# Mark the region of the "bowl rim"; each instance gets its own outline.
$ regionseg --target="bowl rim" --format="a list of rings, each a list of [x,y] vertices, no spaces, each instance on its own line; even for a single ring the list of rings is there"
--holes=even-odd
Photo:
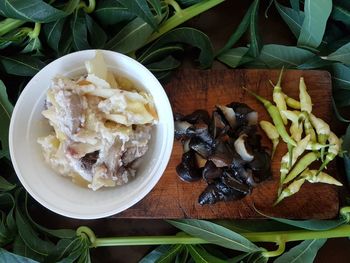
[[[15,152],[20,149],[15,149],[15,141],[14,132],[17,116],[21,113],[18,105],[23,105],[26,95],[30,92],[30,88],[43,73],[58,64],[72,56],[85,55],[85,53],[90,53],[98,51],[96,50],[102,51],[103,55],[113,54],[113,56],[118,56],[132,65],[142,69],[151,78],[158,83],[157,92],[161,93],[162,100],[161,103],[167,106],[169,116],[173,121],[173,113],[169,99],[163,87],[158,80],[147,68],[137,61],[121,53],[109,50],[95,49],[89,49],[70,53],[51,62],[44,67],[32,77],[23,90],[16,103],[11,118],[9,132],[9,148],[12,164],[18,178],[25,189],[34,199],[46,208],[56,213],[70,218],[81,219],[97,219],[117,214],[131,207],[148,195],[159,181],[163,174],[169,162],[171,156],[174,140],[173,142],[174,124],[171,120],[164,134],[164,138],[160,152],[162,153],[161,158],[157,158],[156,166],[158,168],[152,170],[152,174],[157,174],[157,171],[160,171],[157,177],[154,176],[148,180],[143,189],[137,196],[130,201],[125,203],[114,209],[98,213],[82,214],[75,211],[70,211],[61,208],[54,203],[54,201],[50,202],[40,195],[40,191],[35,190],[29,183],[23,174],[26,174],[20,167]],[[85,59],[81,61],[84,63]]]

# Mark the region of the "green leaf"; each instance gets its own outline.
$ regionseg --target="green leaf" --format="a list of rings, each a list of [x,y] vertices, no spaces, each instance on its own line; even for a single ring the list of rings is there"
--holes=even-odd
[[[39,59],[35,57],[27,55],[17,55],[10,57],[0,56],[0,63],[4,69],[6,73],[14,75],[23,76],[33,76],[41,70],[45,65],[46,64]]]
[[[322,59],[318,56],[315,56],[306,61],[302,64],[297,67],[297,69],[305,70],[309,69],[313,69],[326,67],[332,65],[333,63],[333,62]]]
[[[132,0],[134,1],[126,0],[118,0],[118,2],[122,4],[124,6],[130,11],[135,14],[149,24],[154,30],[158,28],[157,22],[154,18],[152,13],[148,5],[146,0]]]
[[[316,49],[321,43],[325,30],[327,21],[332,9],[332,0],[320,0],[316,1],[310,0],[305,0],[304,9],[305,19],[304,19],[298,40],[298,47],[304,47],[312,49]]]
[[[113,0],[106,0],[104,1],[97,1],[97,6],[95,12],[94,10],[94,14],[100,22],[104,25],[111,25],[119,23],[119,22],[133,20],[131,19],[135,18],[135,14],[131,12],[125,7],[117,1]]]
[[[62,18],[50,23],[44,24],[43,26],[43,30],[46,40],[48,44],[53,50],[58,51],[59,45],[62,35],[63,27],[66,21],[66,18]]]
[[[242,254],[241,254],[237,256],[235,256],[235,257],[228,260],[228,263],[240,263],[244,261],[242,260],[251,255],[251,253],[244,253]]]
[[[256,232],[280,231],[295,230],[296,228],[279,222],[267,219],[263,220],[259,219],[260,220],[254,220],[252,219],[248,221],[246,220],[215,220],[214,223],[216,223],[235,232],[241,233]]]
[[[274,44],[264,45],[257,60],[260,62],[264,63],[265,66],[269,68],[282,68],[283,66],[286,68],[294,68],[299,65],[304,63],[310,59],[315,56],[312,52],[296,47],[292,46],[276,45]]]
[[[250,40],[249,55],[255,58],[255,57],[259,56],[260,51],[261,47],[261,41],[258,29],[258,18],[259,4],[259,0],[255,0],[252,5],[253,5],[252,12],[250,18]]]
[[[9,128],[11,115],[13,110],[13,106],[10,102],[8,98],[6,88],[3,82],[0,79],[0,139],[3,152],[4,150],[7,154],[9,151],[8,139],[9,133]],[[4,155],[9,159],[9,154]]]
[[[241,21],[237,28],[231,36],[223,48],[218,52],[218,56],[219,56],[227,51],[234,46],[237,42],[243,35],[247,30],[250,24],[250,20],[252,15],[252,12],[254,8],[254,4],[256,3],[252,3]]]
[[[77,237],[78,238],[70,239],[60,239],[55,247],[54,251],[46,258],[46,262],[57,262],[58,260],[62,260],[59,262],[72,263],[81,256],[85,249],[84,243],[83,243],[81,239]]]
[[[147,48],[145,52],[149,53],[171,43],[184,43],[200,49],[199,61],[202,68],[207,68],[211,66],[214,57],[213,52],[213,48],[209,39],[207,35],[200,31],[193,28],[184,27],[180,28],[177,28],[165,34],[157,40],[149,47]]]
[[[26,21],[45,23],[54,21],[68,15],[69,14],[61,10],[55,8],[41,0],[30,0],[30,2],[26,1],[18,0],[4,0],[0,2],[0,8],[1,12],[4,16],[18,19]]]
[[[36,38],[31,38],[29,42],[21,52],[22,53],[31,53],[33,52],[40,53],[40,51],[42,47],[39,37],[34,37]]]
[[[140,63],[145,64],[154,62],[158,61],[163,58],[171,54],[175,53],[179,53],[184,51],[184,48],[180,45],[178,44],[173,45],[165,46],[147,53],[145,52],[140,55],[137,59]]]
[[[344,89],[338,89],[333,92],[333,97],[336,103],[337,107],[345,107],[350,105],[350,90]]]
[[[185,232],[193,236],[198,237],[217,245],[236,250],[240,251],[249,252],[253,252],[261,250],[256,245],[244,237],[228,229],[221,226],[208,221],[200,220],[196,220],[184,219],[182,220],[168,220],[166,221]]]
[[[24,242],[30,249],[39,254],[45,256],[49,255],[54,249],[54,246],[52,242],[46,241],[39,238],[37,233],[34,230],[30,224],[28,220],[22,213],[18,207],[16,207],[16,220],[18,228],[19,233]]]
[[[344,154],[344,159],[343,157],[345,167],[345,171],[348,184],[350,183],[350,159],[349,154]]]
[[[20,263],[37,263],[39,262],[28,258],[27,258],[11,253],[2,248],[0,248],[0,261],[3,262]]]
[[[160,16],[161,16],[162,12],[162,6],[160,0],[148,0],[148,1],[156,12],[157,15]]]
[[[57,53],[59,57],[67,54],[71,52],[73,48],[73,39],[71,30],[69,25],[67,26],[66,27],[66,23],[63,28],[62,35],[66,37],[61,37],[58,48],[58,52]],[[70,21],[67,22],[70,23]]]
[[[147,40],[153,32],[153,30],[151,26],[145,22],[140,18],[136,18],[129,23],[115,36],[106,43],[106,48],[115,51],[123,53],[128,53],[137,50],[145,44]]]
[[[300,5],[299,0],[290,0],[291,7],[295,10],[298,11],[300,10]]]
[[[187,245],[188,250],[193,259],[194,259],[195,263],[214,263],[212,262],[219,263],[223,263],[228,262],[214,256],[210,254],[205,250],[201,247],[197,245]]]
[[[13,252],[19,256],[20,256],[30,259],[37,260],[38,262],[42,262],[44,259],[45,258],[41,255],[37,253],[32,250],[27,246],[26,245],[20,235],[17,235],[16,239],[14,240],[13,247]]]
[[[323,246],[326,241],[326,239],[315,239],[311,240],[306,240],[302,242],[298,245],[294,247],[275,260],[274,263],[286,263],[284,262],[293,263],[312,263],[314,260],[319,249]]]
[[[337,90],[338,89],[345,89],[350,90],[350,68],[347,66],[343,64],[339,63],[334,63],[332,66],[333,73],[332,75],[333,83]]]
[[[153,263],[163,255],[167,253],[171,248],[171,246],[169,245],[163,245],[159,246],[148,254],[143,258],[138,262],[140,263]]]
[[[275,0],[274,2],[277,10],[284,21],[288,26],[292,32],[295,37],[297,38],[299,37],[303,22],[305,17],[304,12],[286,7],[280,4]]]
[[[267,263],[269,258],[264,256],[261,252],[257,252],[259,253],[253,253],[248,257],[246,262],[249,263]]]
[[[334,61],[338,61],[343,63],[346,64],[350,64],[350,43],[347,43],[338,49],[334,52],[323,58],[325,59]]]
[[[203,0],[177,0],[177,1],[181,6],[186,7],[196,4],[202,1]]]
[[[350,125],[349,125],[344,136],[342,137],[343,141],[342,146],[342,150],[346,151],[346,154],[349,155],[350,153]]]
[[[186,246],[184,246],[183,250],[179,253],[176,256],[175,263],[186,263],[188,262],[189,254],[188,250]]]
[[[10,191],[16,187],[16,185],[11,183],[7,181],[4,177],[0,176],[0,191]]]
[[[75,11],[72,18],[71,19],[71,28],[72,34],[73,46],[75,50],[80,50],[89,49],[90,47],[89,42],[88,44],[87,29],[84,11],[80,9]]]
[[[330,15],[332,19],[343,22],[346,26],[350,26],[350,11],[340,6],[334,5],[333,6],[333,7],[331,15]]]
[[[172,71],[163,71],[159,72],[154,72],[155,77],[159,80],[162,81],[163,84],[168,82],[170,79],[170,78]]]
[[[179,67],[181,64],[179,61],[175,59],[172,56],[168,56],[163,59],[159,61],[144,65],[149,69],[149,70],[153,72],[166,71],[173,70]]]
[[[155,262],[158,263],[170,263],[174,261],[177,255],[177,254],[181,253],[182,249],[183,249],[183,245],[178,245],[180,244],[172,246],[166,253],[165,253],[158,258]]]
[[[107,38],[107,36],[103,29],[87,14],[85,14],[86,24],[88,30],[89,36],[89,41],[91,45],[92,48],[101,48],[105,45]]]
[[[248,50],[248,48],[246,47],[240,47],[236,48],[230,49],[220,54],[217,58],[218,60],[227,65],[230,67],[235,68],[240,65],[243,57],[247,54]]]

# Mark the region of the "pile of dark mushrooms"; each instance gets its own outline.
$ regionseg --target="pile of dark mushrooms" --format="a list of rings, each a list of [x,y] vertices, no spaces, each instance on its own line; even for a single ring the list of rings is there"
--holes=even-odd
[[[223,105],[217,105],[211,116],[206,110],[197,110],[190,114],[185,116],[181,114],[175,114],[175,138],[181,140],[183,147],[182,161],[176,168],[177,173],[181,179],[187,182],[191,182],[203,179],[208,185],[199,197],[198,201],[200,205],[209,204],[213,204],[219,201],[227,201],[240,199],[251,193],[252,189],[258,183],[270,177],[271,175],[271,165],[270,150],[261,146],[261,137],[257,132],[258,114],[244,103],[233,102],[225,106]]]

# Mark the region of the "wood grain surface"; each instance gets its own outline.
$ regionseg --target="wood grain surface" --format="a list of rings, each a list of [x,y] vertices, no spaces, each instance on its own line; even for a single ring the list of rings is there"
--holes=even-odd
[[[296,219],[326,219],[335,217],[339,211],[337,188],[330,185],[305,183],[297,194],[285,200],[275,207],[271,206],[275,200],[279,177],[279,170],[281,157],[287,150],[284,143],[280,143],[272,163],[273,178],[261,183],[253,190],[252,194],[238,201],[222,202],[212,205],[200,206],[197,202],[199,196],[206,186],[204,181],[189,183],[181,181],[174,170],[181,159],[182,151],[182,146],[180,142],[175,141],[170,161],[164,174],[154,189],[141,201],[127,210],[114,216],[120,218],[164,218],[233,219],[260,218],[255,208],[264,213],[273,216]],[[174,112],[188,114],[197,109],[207,109],[210,113],[216,104],[225,104],[235,101],[246,103],[259,113],[259,120],[270,120],[270,118],[262,105],[240,87],[243,86],[263,96],[272,100],[272,88],[268,80],[277,81],[279,70],[187,70],[177,72],[165,87]],[[313,114],[331,123],[331,82],[329,73],[325,71],[309,71],[287,70],[284,75],[282,86],[285,92],[290,96],[297,98],[299,93],[298,88],[300,76],[304,77],[309,92],[313,100]],[[271,144],[261,130],[259,131],[263,136],[262,144],[271,148]],[[336,168],[334,163],[328,167],[328,173],[336,176]]]

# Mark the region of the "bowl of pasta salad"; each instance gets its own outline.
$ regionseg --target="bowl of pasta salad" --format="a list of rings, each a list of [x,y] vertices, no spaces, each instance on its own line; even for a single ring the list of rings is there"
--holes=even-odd
[[[57,213],[71,218],[90,219],[105,217],[121,212],[135,204],[149,193],[161,177],[169,160],[172,149],[174,128],[172,110],[166,94],[160,83],[146,68],[136,61],[120,53],[104,50],[86,50],[69,54],[58,59],[47,65],[31,79],[20,96],[16,105],[11,119],[9,140],[11,157],[17,176],[30,195],[45,207]]]

